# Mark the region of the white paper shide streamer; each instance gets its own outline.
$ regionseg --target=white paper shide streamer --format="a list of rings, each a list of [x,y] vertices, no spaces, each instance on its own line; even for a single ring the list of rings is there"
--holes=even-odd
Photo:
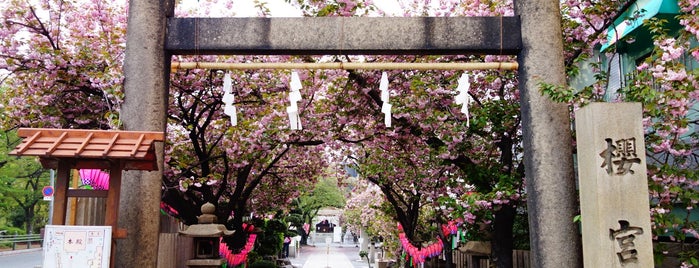
[[[390,95],[388,89],[388,80],[386,72],[383,72],[382,75],[379,88],[381,93],[382,109],[382,113],[384,113],[385,120],[385,126],[389,128],[391,127],[391,112],[392,106],[389,102]]]
[[[232,126],[237,126],[237,113],[235,105],[234,107],[235,98],[232,92],[232,82],[231,77],[229,72],[224,75],[223,87],[224,95],[222,99],[224,106],[224,114],[228,115],[231,119]]]
[[[302,88],[301,82],[299,77],[296,72],[291,72],[290,90],[289,97],[290,105],[287,109],[289,120],[291,130],[302,130],[301,122],[298,110],[298,103],[302,98],[299,90]]]
[[[468,93],[470,88],[469,75],[465,73],[461,75],[458,81],[458,88],[457,86],[458,95],[455,96],[455,103],[458,105],[462,105],[461,112],[465,114],[467,119],[466,123],[468,128],[470,127],[469,104],[473,101]]]

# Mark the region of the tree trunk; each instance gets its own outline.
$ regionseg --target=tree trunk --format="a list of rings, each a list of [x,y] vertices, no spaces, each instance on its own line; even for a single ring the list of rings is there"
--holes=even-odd
[[[301,236],[300,244],[303,245],[308,245],[308,234],[303,228],[299,228],[302,230],[299,233]]]
[[[31,206],[27,206],[29,207],[24,208],[24,214],[25,228],[25,232],[28,234],[32,234],[33,232],[33,220],[34,216],[33,209]]]
[[[446,239],[449,237],[445,237],[441,234],[440,233],[440,237],[442,237],[443,245],[444,249],[445,263],[446,261],[445,268],[452,268],[453,261],[452,250],[452,245],[453,241],[450,239]],[[452,239],[459,239],[456,237],[452,237]]]
[[[512,268],[513,266],[512,252],[513,248],[513,229],[516,212],[516,207],[509,205],[503,205],[500,209],[495,212],[494,223],[494,232],[492,244],[492,256],[497,268]]]

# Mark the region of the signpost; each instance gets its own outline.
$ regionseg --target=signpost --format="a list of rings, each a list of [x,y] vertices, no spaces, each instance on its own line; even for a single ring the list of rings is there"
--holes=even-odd
[[[54,190],[53,186],[46,186],[42,188],[43,200],[46,201],[51,201],[53,200]]]

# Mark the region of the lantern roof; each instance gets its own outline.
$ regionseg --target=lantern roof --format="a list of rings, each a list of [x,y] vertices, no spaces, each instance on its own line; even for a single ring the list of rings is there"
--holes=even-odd
[[[209,224],[194,224],[188,227],[184,230],[178,232],[181,234],[186,236],[195,237],[221,237],[233,235],[236,232],[233,230],[228,230],[224,225],[220,224],[211,223]]]
[[[164,142],[164,132],[101,130],[66,129],[20,128],[17,135],[23,138],[22,142],[8,154],[19,156],[38,156],[44,168],[56,169],[60,160],[68,160],[74,168],[85,169],[109,169],[113,163],[119,161],[123,166],[123,170],[145,170],[150,171],[158,169],[157,159],[154,147],[154,142]]]
[[[215,205],[209,202],[207,202],[201,206],[202,215],[198,216],[198,223],[190,226],[186,229],[178,233],[182,234],[186,236],[197,237],[220,237],[233,235],[236,231],[228,230],[224,225],[215,223],[217,218],[214,214],[215,212]]]

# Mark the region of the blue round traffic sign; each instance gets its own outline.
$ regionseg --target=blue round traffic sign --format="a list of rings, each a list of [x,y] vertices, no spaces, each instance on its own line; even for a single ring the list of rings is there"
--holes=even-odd
[[[52,186],[45,186],[44,188],[43,186],[42,192],[44,196],[52,196],[54,194],[54,190]]]

